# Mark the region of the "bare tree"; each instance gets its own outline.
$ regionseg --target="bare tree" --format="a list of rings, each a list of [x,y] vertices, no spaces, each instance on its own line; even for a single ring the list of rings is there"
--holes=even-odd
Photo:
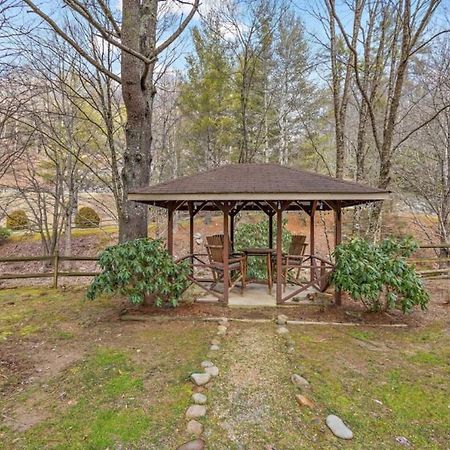
[[[129,191],[149,184],[152,159],[152,122],[153,102],[156,91],[154,81],[154,72],[157,59],[177,40],[188,25],[199,7],[200,0],[185,1],[175,0],[175,3],[191,6],[189,12],[179,20],[172,31],[164,33],[164,40],[158,42],[160,24],[167,25],[158,14],[159,0],[123,0],[121,15],[108,0],[63,0],[61,4],[69,8],[73,20],[86,22],[96,30],[98,37],[105,40],[118,49],[121,54],[121,71],[120,75],[112,68],[108,68],[89,54],[60,24],[60,14],[50,15],[33,0],[22,1],[53,30],[74,48],[85,60],[99,71],[121,85],[127,115],[126,136],[126,146],[122,174],[125,199]],[[124,204],[124,212],[119,224],[121,241],[147,236],[147,206],[127,201]]]

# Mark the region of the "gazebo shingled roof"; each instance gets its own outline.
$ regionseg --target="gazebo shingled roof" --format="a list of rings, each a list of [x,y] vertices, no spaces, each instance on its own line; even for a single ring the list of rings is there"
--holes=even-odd
[[[164,207],[168,201],[211,201],[232,200],[236,201],[249,200],[294,200],[298,201],[307,200],[342,200],[342,206],[349,206],[388,198],[389,192],[350,181],[342,180],[304,170],[273,164],[236,164],[223,166],[193,175],[183,177],[148,187],[137,189],[129,193],[129,199]],[[291,209],[298,209],[298,205],[293,205]],[[325,204],[323,209],[331,209]]]

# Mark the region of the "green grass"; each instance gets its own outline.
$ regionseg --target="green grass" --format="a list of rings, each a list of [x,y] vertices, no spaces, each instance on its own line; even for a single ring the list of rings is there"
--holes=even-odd
[[[448,381],[450,374],[449,338],[441,333],[443,327],[441,323],[439,332],[434,325],[430,328],[392,331],[374,329],[366,330],[356,330],[307,328],[293,334],[300,350],[293,360],[300,367],[304,367],[306,377],[312,382],[313,396],[324,416],[331,413],[339,415],[353,430],[355,437],[346,447],[359,449],[370,448],[384,449],[401,448],[395,439],[399,436],[407,437],[414,448],[429,449],[445,449],[450,435],[450,410]],[[379,351],[375,345],[374,350],[355,344],[354,338],[385,345]],[[326,339],[322,342],[314,341],[302,346],[304,335],[311,337],[316,335]]]
[[[187,375],[197,369],[206,352],[212,325],[204,324],[164,322],[134,323],[118,321],[116,317],[98,320],[102,313],[109,314],[121,306],[112,299],[89,302],[83,299],[83,291],[60,291],[40,289],[0,291],[0,322],[10,333],[0,345],[17,347],[17,354],[25,352],[24,340],[44,342],[48,353],[52,353],[52,347],[56,345],[58,354],[77,347],[87,348],[74,362],[47,377],[35,376],[35,380],[16,391],[11,384],[5,387],[6,394],[0,398],[0,410],[13,419],[27,418],[37,415],[36,421],[22,429],[16,429],[11,421],[0,424],[0,447],[7,449],[39,449],[44,448],[67,449],[144,448],[174,448],[186,439],[184,433],[184,412],[189,404],[192,388]],[[44,355],[44,367],[50,364]],[[13,297],[15,304],[6,307]]]

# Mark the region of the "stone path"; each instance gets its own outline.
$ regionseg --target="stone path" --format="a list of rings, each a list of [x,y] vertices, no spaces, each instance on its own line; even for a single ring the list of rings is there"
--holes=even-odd
[[[289,383],[291,369],[281,337],[276,334],[276,329],[273,324],[254,324],[246,326],[231,327],[222,352],[217,360],[222,375],[215,380],[209,394],[210,409],[208,413],[204,434],[211,449],[253,448],[264,449],[268,446],[282,443],[286,435],[290,435],[289,442],[296,442],[292,438],[292,434],[298,434],[298,442],[302,441],[301,430],[304,426],[298,412],[299,407],[295,400],[295,389]]]

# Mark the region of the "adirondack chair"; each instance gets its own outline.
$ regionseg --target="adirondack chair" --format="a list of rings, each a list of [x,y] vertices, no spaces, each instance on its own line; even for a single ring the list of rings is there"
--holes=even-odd
[[[212,272],[214,281],[211,287],[213,289],[216,284],[223,279],[224,273],[223,266],[224,268],[223,259],[223,235],[206,236],[207,243],[206,248],[209,261],[209,266]],[[229,282],[229,287],[232,288],[237,282],[241,281],[241,292],[242,294],[246,284],[246,259],[245,255],[237,254],[231,254],[229,258],[229,269],[230,273]]]
[[[298,281],[302,267],[305,252],[307,245],[305,242],[307,237],[303,235],[292,235],[291,242],[287,253],[283,253],[282,258],[283,285],[284,291],[289,280],[289,276],[291,271],[298,270],[295,276],[293,279],[296,284]],[[273,255],[272,263],[276,268],[276,255]]]

